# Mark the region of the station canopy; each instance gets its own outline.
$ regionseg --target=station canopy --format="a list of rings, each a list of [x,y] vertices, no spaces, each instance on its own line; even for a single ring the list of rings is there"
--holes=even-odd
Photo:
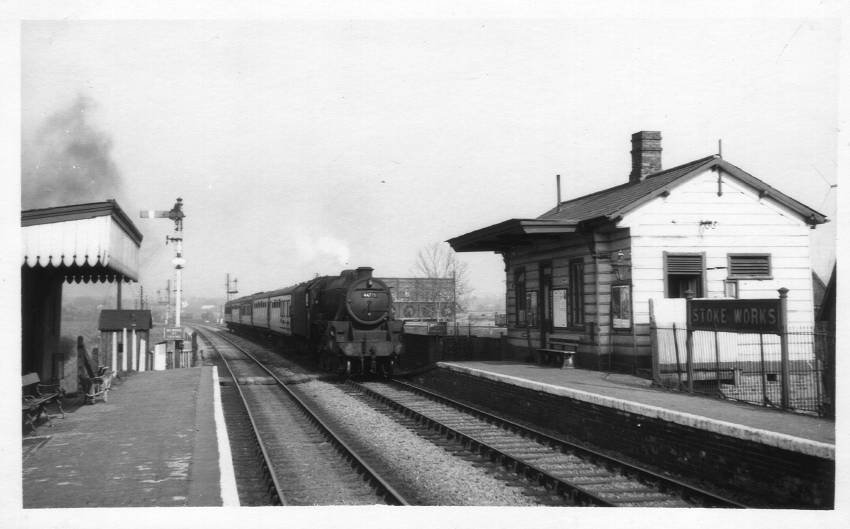
[[[458,252],[493,251],[503,251],[512,247],[530,244],[535,240],[551,239],[577,232],[578,226],[576,222],[557,219],[553,220],[542,219],[509,219],[509,220],[456,237],[448,241],[454,250]]]
[[[139,250],[143,236],[114,200],[107,201],[39,209],[24,210],[21,214],[23,266],[32,269],[51,269],[64,274],[66,282],[112,282],[117,280],[137,281],[139,273]]]

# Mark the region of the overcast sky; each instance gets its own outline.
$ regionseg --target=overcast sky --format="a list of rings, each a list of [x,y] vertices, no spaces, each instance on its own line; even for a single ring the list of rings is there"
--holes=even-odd
[[[564,200],[628,181],[631,133],[641,130],[662,131],[664,168],[715,153],[721,137],[725,159],[835,220],[837,115],[839,24],[829,20],[766,17],[758,19],[428,19],[229,21],[30,21],[21,25],[22,208],[116,199],[144,235],[140,281],[150,293],[171,277],[172,247],[163,244],[173,225],[169,220],[139,220],[138,209],[169,209],[179,195],[186,202],[184,294],[223,296],[225,273],[238,277],[242,294],[279,287],[348,267],[371,266],[379,276],[410,276],[418,249],[506,219],[536,217],[555,204],[555,174],[562,174]],[[502,258],[491,253],[459,254],[469,264],[471,285],[480,296],[504,292]],[[813,231],[813,268],[826,279],[834,258],[835,222]],[[92,185],[62,187],[80,179]]]

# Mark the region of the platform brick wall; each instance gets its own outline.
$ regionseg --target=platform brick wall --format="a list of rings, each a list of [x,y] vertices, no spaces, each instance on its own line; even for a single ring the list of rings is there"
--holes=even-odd
[[[710,485],[720,490],[736,490],[749,501],[765,507],[824,509],[834,506],[835,465],[833,461],[700,430],[611,408],[440,369],[436,369],[417,377],[416,382],[459,399],[508,414],[518,420],[533,423],[617,456],[642,462],[659,471],[666,471],[689,483]]]

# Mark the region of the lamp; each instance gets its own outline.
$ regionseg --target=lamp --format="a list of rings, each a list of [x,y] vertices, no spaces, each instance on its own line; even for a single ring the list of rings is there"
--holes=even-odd
[[[611,265],[614,271],[616,277],[618,281],[622,281],[630,279],[630,262],[625,261],[625,255],[622,249],[617,252],[617,261]]]

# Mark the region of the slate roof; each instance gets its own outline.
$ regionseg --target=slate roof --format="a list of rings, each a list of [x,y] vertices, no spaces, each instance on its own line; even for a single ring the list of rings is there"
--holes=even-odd
[[[725,161],[718,155],[712,155],[651,174],[637,182],[630,182],[563,202],[535,219],[511,219],[447,240],[455,251],[499,251],[526,241],[531,237],[543,238],[566,234],[586,229],[592,221],[616,221],[626,213],[668,192],[676,186],[687,181],[706,170],[713,169],[732,176],[751,187],[761,195],[768,197],[796,212],[809,224],[814,225],[827,222],[826,216],[793,199],[739,168]]]
[[[602,217],[613,220],[648,201],[659,196],[673,187],[706,170],[714,168],[733,176],[796,212],[810,224],[820,224],[826,222],[825,216],[773,188],[757,178],[724,160],[717,155],[712,155],[652,174],[639,182],[623,184],[561,203],[559,212],[556,207],[542,215],[538,219],[558,219],[577,223]]]
[[[134,328],[138,331],[149,331],[153,326],[151,312],[150,310],[102,310],[99,317],[98,327],[100,331],[120,331],[126,328],[130,330]]]

